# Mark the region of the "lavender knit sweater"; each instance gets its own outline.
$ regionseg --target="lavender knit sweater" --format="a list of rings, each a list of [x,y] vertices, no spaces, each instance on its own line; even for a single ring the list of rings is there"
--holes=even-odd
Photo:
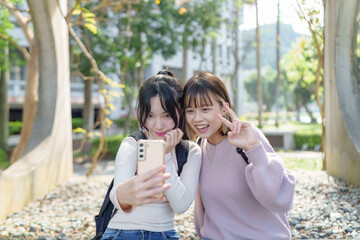
[[[249,166],[236,151],[236,147],[229,144],[227,137],[216,146],[209,144],[205,138],[202,142],[201,147],[203,151],[199,187],[195,202],[195,225],[198,236],[215,240],[224,240],[257,239],[262,240],[271,239],[276,240],[291,239],[291,234],[286,214],[291,209],[295,186],[295,179],[291,172],[285,169],[282,159],[276,154],[263,134],[257,129],[257,136],[261,144],[253,149],[245,152],[249,159]]]

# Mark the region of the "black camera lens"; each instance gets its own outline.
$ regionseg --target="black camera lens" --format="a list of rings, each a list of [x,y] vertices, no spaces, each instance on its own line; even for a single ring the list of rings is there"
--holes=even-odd
[[[138,144],[141,146],[139,147],[143,147],[144,146],[143,143]]]
[[[143,154],[140,154],[139,157],[142,158],[143,158]]]
[[[145,150],[141,149],[138,151],[142,152]]]

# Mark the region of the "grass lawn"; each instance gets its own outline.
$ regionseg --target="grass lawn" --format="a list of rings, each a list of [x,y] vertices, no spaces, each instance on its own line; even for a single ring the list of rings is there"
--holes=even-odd
[[[285,131],[289,130],[297,132],[299,131],[304,132],[310,132],[320,134],[322,133],[322,128],[321,124],[311,123],[290,122],[289,122],[288,123],[282,124],[278,128],[273,125],[267,125],[262,128],[265,130],[278,130]]]
[[[308,152],[295,152],[297,153],[289,152],[279,152],[277,153],[281,156],[284,161],[286,168],[287,168],[294,171],[301,170],[320,171],[322,168],[322,154],[317,152],[316,153]]]

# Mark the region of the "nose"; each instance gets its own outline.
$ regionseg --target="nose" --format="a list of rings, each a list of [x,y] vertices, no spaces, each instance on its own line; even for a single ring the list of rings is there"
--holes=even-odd
[[[162,122],[162,118],[156,118],[155,124],[155,128],[157,129],[161,129],[163,126]]]
[[[195,110],[194,121],[197,122],[198,122],[202,120],[203,118],[202,112],[197,110],[196,112]]]

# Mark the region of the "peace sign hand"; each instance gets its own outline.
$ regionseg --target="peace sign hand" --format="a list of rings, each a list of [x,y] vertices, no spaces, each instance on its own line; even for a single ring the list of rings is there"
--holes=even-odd
[[[241,148],[245,150],[249,150],[255,147],[260,144],[259,140],[257,139],[255,130],[253,126],[250,122],[244,121],[239,120],[237,116],[233,110],[229,107],[227,103],[223,102],[223,106],[233,121],[231,122],[225,118],[220,114],[218,115],[222,122],[231,130],[228,134],[228,140],[230,144],[239,148]]]

